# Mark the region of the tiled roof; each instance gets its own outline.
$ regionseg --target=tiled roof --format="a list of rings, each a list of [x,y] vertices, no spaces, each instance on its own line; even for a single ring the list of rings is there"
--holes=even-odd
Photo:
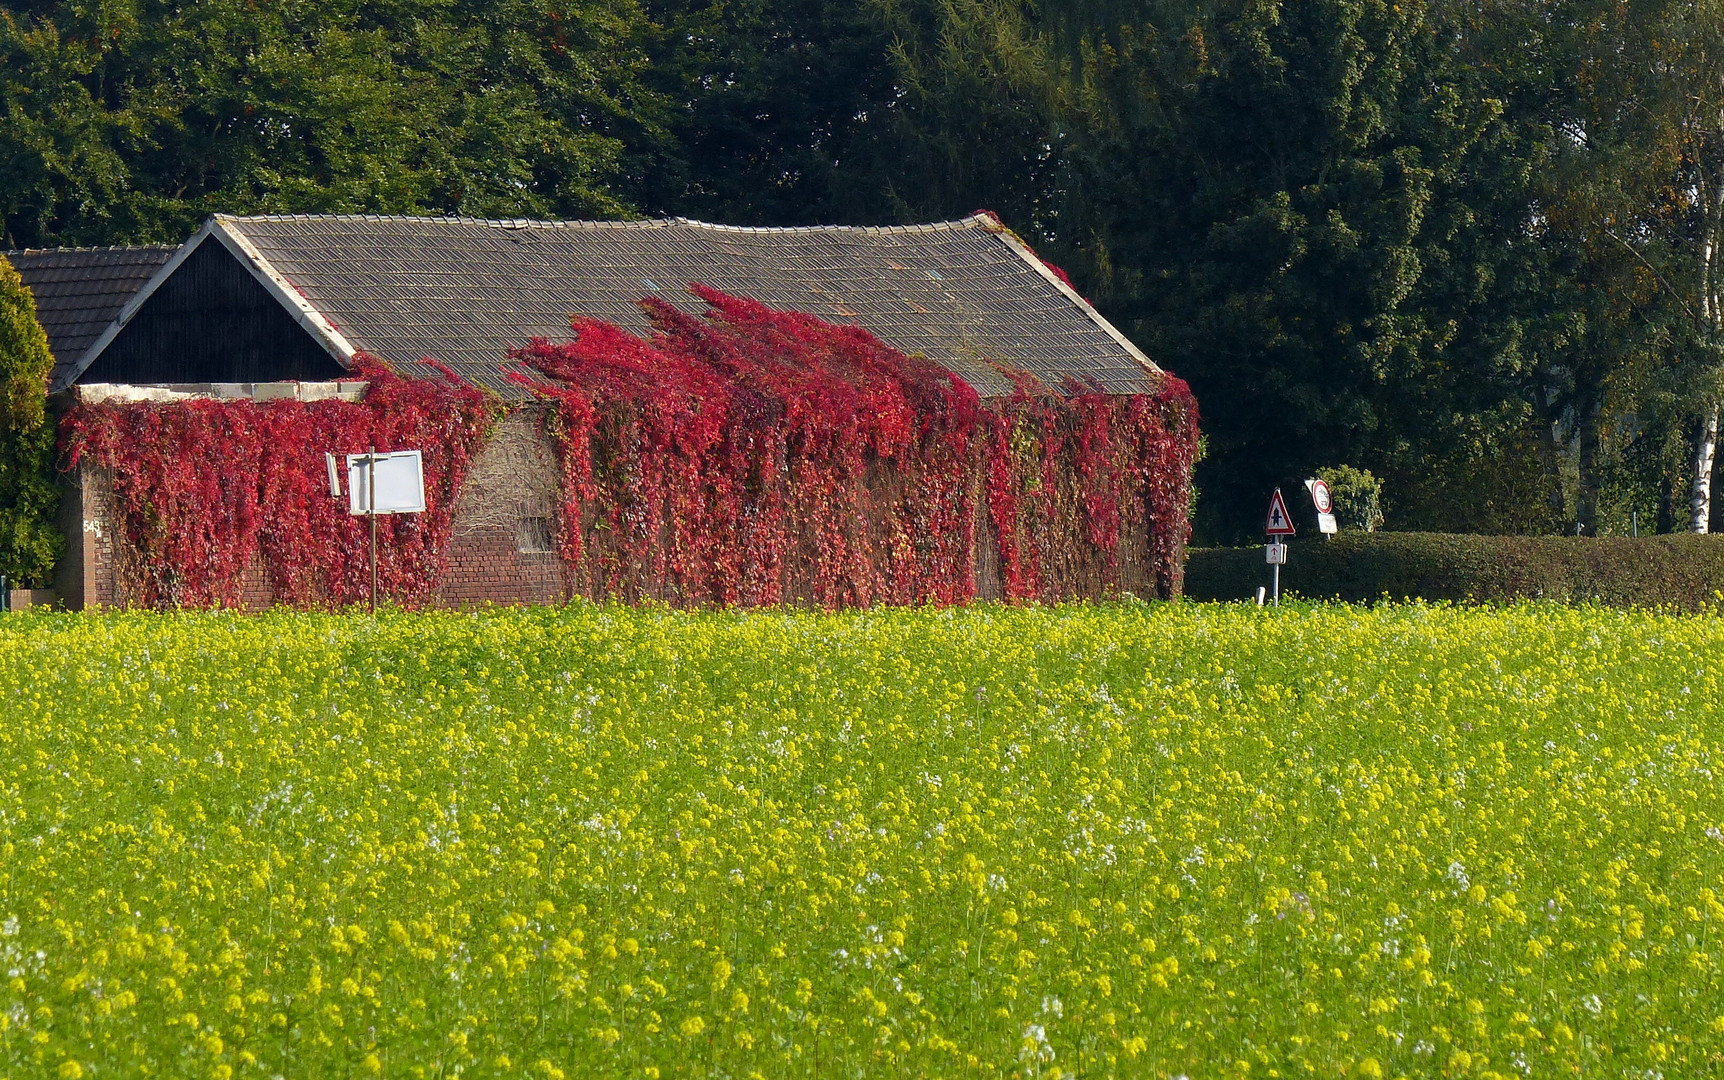
[[[45,329],[56,361],[56,373],[78,360],[136,292],[177,250],[175,246],[73,248],[13,251],[5,253],[34,295],[39,319]]]
[[[636,300],[655,294],[692,313],[705,308],[685,291],[692,282],[838,322],[858,323],[905,353],[925,355],[967,378],[985,396],[1011,389],[988,361],[1033,371],[1057,387],[1072,378],[1117,394],[1147,389],[1153,365],[987,215],[959,221],[916,227],[761,229],[718,226],[681,219],[628,222],[550,222],[360,216],[218,217],[213,224],[350,344],[413,371],[427,355],[511,396],[519,393],[499,369],[506,352],[536,337],[567,340],[572,314],[605,319],[639,332],[648,328]]]

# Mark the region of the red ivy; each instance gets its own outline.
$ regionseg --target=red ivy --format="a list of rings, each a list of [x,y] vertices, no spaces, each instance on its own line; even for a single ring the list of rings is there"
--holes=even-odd
[[[658,300],[642,301],[658,331],[645,341],[604,322],[576,319],[570,344],[535,343],[517,355],[542,377],[520,380],[557,406],[550,415],[563,473],[558,542],[573,593],[742,606],[802,600],[824,606],[963,601],[975,596],[978,551],[993,542],[1004,596],[1052,600],[1143,587],[1165,596],[1179,592],[1198,412],[1185,383],[1166,376],[1155,393],[1120,398],[1069,386],[1061,393],[1010,370],[1014,393],[985,403],[966,382],[925,359],[905,356],[863,331],[694,286],[708,317],[693,318]],[[323,453],[416,447],[426,450],[428,512],[380,521],[379,580],[386,594],[409,605],[429,599],[444,568],[456,492],[493,416],[491,401],[444,369],[441,380],[404,380],[373,360],[361,359],[356,375],[372,384],[363,403],[219,401],[77,405],[62,422],[62,436],[72,466],[87,461],[111,472],[127,600],[154,607],[238,604],[247,569],[260,564],[275,599],[306,607],[363,600],[367,584],[366,525],[328,495]]]
[[[576,319],[571,343],[536,342],[516,355],[544,378],[521,381],[557,405],[552,422],[565,476],[558,539],[573,591],[594,596],[659,597],[685,603],[770,604],[801,598],[825,606],[958,601],[974,597],[979,499],[985,495],[1006,597],[1051,599],[1119,590],[1122,548],[1134,544],[1153,590],[1175,595],[1180,585],[1197,414],[1186,384],[1167,376],[1155,394],[1126,397],[1053,391],[1016,372],[1014,394],[985,405],[968,383],[928,361],[903,355],[857,327],[836,325],[695,285],[691,291],[710,305],[705,319],[691,317],[654,298],[642,302],[658,332],[646,341],[600,321]]]
[[[80,403],[62,420],[61,437],[71,467],[86,461],[111,472],[122,551],[123,584],[136,603],[151,607],[238,605],[244,572],[260,562],[276,600],[302,606],[340,605],[364,600],[369,583],[367,523],[329,495],[324,454],[422,448],[427,486],[427,513],[384,517],[378,523],[378,587],[383,594],[410,605],[427,599],[442,572],[457,488],[492,419],[487,397],[443,367],[441,379],[407,380],[372,358],[360,357],[352,377],[370,382],[363,401],[225,401],[198,399],[172,403]]]

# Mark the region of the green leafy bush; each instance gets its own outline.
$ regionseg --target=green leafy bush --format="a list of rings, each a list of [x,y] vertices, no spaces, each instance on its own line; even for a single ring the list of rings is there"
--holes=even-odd
[[[1381,505],[1383,482],[1368,470],[1360,470],[1344,464],[1318,469],[1316,474],[1328,485],[1333,505],[1333,512],[1341,529],[1374,532],[1385,523]]]
[[[44,584],[50,580],[62,543],[55,521],[58,499],[53,476],[54,429],[46,414],[46,383],[54,360],[45,334],[38,321],[33,296],[10,261],[0,255],[0,573],[16,583]]]
[[[1724,536],[1670,535],[1634,539],[1548,536],[1485,536],[1421,533],[1342,533],[1330,542],[1314,538],[1294,541],[1281,574],[1282,590],[1309,598],[1366,601],[1385,597],[1485,602],[1538,598],[1569,602],[1590,601],[1615,606],[1673,606],[1690,610],[1713,604],[1717,590],[1724,590]],[[1185,595],[1197,600],[1232,600],[1250,597],[1271,579],[1261,547],[1238,549],[1192,549],[1186,569]]]

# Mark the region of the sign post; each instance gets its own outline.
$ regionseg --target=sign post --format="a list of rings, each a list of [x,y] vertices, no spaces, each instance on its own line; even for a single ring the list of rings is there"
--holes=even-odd
[[[376,517],[376,450],[373,444],[366,455],[367,473],[366,487],[367,497],[367,515],[369,519],[369,559],[370,565],[369,612],[374,616],[377,586],[376,535],[377,528]]]
[[[1327,537],[1335,535],[1339,529],[1332,511],[1333,507],[1329,490],[1325,481],[1319,477],[1305,480],[1305,485],[1310,494],[1317,512],[1319,531]]]
[[[1266,532],[1270,538],[1266,551],[1266,562],[1273,567],[1273,605],[1279,607],[1279,581],[1280,569],[1286,562],[1287,546],[1280,541],[1281,537],[1294,535],[1295,529],[1289,516],[1281,490],[1277,487],[1273,492],[1267,516]]]
[[[413,450],[378,453],[373,445],[367,453],[346,455],[350,515],[369,517],[369,608],[374,614],[377,594],[377,516],[384,514],[421,513],[426,509],[421,451]],[[340,498],[340,487],[334,454],[326,454],[332,498]]]

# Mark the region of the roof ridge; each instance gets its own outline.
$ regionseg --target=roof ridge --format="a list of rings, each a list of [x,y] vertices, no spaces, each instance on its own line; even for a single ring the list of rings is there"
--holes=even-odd
[[[200,244],[217,243],[326,351],[343,365],[363,348],[411,369],[428,354],[486,385],[508,392],[501,359],[530,335],[565,339],[571,314],[609,319],[626,328],[647,330],[636,302],[645,291],[677,302],[678,285],[694,279],[777,308],[866,327],[895,348],[927,356],[988,392],[1010,392],[1005,380],[978,357],[1028,369],[1056,385],[1064,378],[1097,381],[1116,393],[1142,389],[1156,367],[992,215],[978,212],[957,220],[908,225],[747,226],[714,224],[680,216],[614,221],[487,219],[453,215],[313,214],[212,215],[179,250],[18,260],[43,265],[126,265],[92,276],[133,278],[155,269],[72,363],[56,366],[56,387],[76,381]]]
[[[974,214],[963,218],[909,225],[859,225],[745,226],[707,222],[683,216],[617,220],[595,219],[534,219],[530,218],[492,219],[460,215],[334,214],[277,214],[243,215],[216,214],[214,219],[242,227],[251,222],[332,221],[397,222],[443,225],[474,225],[505,229],[644,229],[680,225],[725,232],[766,233],[816,233],[846,232],[876,234],[908,234],[954,230],[995,224],[985,214]]]
[[[133,245],[102,245],[59,247],[11,249],[0,253],[9,258],[15,255],[21,255],[123,251],[169,251],[178,249],[181,244],[137,244]]]

